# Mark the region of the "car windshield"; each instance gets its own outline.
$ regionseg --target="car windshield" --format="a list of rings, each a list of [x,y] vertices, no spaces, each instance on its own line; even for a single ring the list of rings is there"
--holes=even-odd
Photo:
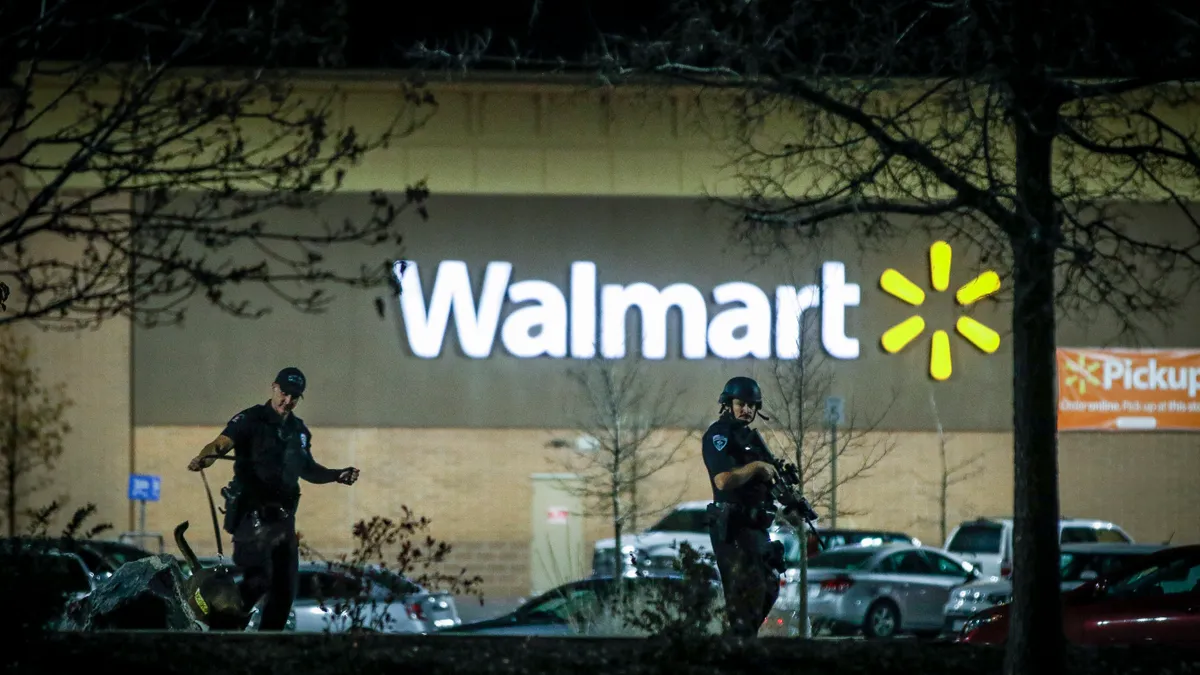
[[[1121,531],[1109,528],[1089,526],[1068,526],[1061,529],[1060,540],[1062,544],[1098,542],[1102,543],[1132,543]]]
[[[1102,554],[1088,553],[1061,553],[1060,558],[1060,570],[1061,580],[1065,582],[1082,581],[1084,572],[1092,572],[1097,576],[1106,576],[1122,566],[1145,556],[1145,553],[1106,553]]]
[[[86,570],[76,559],[65,555],[46,554],[38,556],[36,564],[36,573],[40,581],[51,587],[66,593],[87,592],[91,590]]]
[[[995,524],[972,524],[960,526],[947,547],[948,551],[956,553],[974,554],[987,553],[992,554],[999,553],[1001,549],[1001,536],[1002,528]]]
[[[688,532],[702,534],[707,534],[709,530],[707,515],[706,511],[695,509],[678,509],[668,514],[647,531],[659,531]]]
[[[112,559],[119,566],[131,561],[142,559],[151,555],[149,551],[115,542],[92,542],[90,546],[94,548],[102,555]]]
[[[404,597],[421,592],[421,588],[411,581],[401,575],[389,571],[373,570],[368,570],[365,575],[369,580],[382,586],[390,593],[400,597]]]
[[[859,570],[879,551],[875,549],[848,549],[830,551],[814,556],[809,562],[809,567],[816,569]]]
[[[895,533],[866,531],[848,532],[833,532],[826,534],[822,534],[822,539],[825,545],[830,548],[849,545],[879,546],[888,543],[910,543],[910,539],[904,535]]]

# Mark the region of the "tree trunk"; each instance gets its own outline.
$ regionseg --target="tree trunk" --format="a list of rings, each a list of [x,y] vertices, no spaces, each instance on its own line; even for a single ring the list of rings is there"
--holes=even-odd
[[[615,480],[620,476],[614,476],[611,495],[611,505],[613,517],[614,543],[613,557],[614,567],[614,578],[619,597],[623,584],[624,561],[622,551],[622,536],[623,524],[619,482]]]
[[[808,539],[810,532],[807,526],[800,526],[799,567],[798,618],[800,637],[811,638],[812,634],[810,628],[808,592]]]
[[[1065,649],[1059,579],[1059,507],[1057,462],[1054,255],[1060,229],[1052,189],[1052,142],[1058,112],[1046,109],[1045,97],[1036,92],[1019,105],[1029,116],[1016,118],[1017,217],[1013,225],[1014,275],[1013,334],[1014,484],[1013,602],[1005,666],[1006,675],[1049,675],[1065,672]]]
[[[18,475],[18,450],[19,438],[18,431],[20,418],[15,380],[11,385],[14,391],[10,391],[10,399],[12,403],[9,419],[9,434],[4,451],[6,494],[6,518],[9,538],[17,537],[17,522],[16,517],[18,501],[17,489]]]

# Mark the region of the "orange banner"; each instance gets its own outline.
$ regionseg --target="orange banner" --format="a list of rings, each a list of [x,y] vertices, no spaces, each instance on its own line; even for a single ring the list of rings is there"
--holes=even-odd
[[[1057,428],[1061,431],[1104,430],[1144,431],[1149,430],[1200,431],[1200,350],[1160,349],[1113,349],[1059,348],[1057,352],[1057,370],[1059,395]]]

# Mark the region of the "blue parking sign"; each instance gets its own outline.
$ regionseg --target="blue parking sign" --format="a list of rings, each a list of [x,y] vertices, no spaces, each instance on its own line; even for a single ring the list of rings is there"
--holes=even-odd
[[[131,474],[129,479],[128,494],[129,499],[135,501],[158,501],[160,496],[160,476],[152,475]]]

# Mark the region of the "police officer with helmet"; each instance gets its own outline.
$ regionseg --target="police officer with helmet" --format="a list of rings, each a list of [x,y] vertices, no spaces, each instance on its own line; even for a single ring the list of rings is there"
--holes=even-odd
[[[778,575],[782,567],[782,545],[769,539],[768,530],[775,518],[775,506],[769,490],[778,478],[776,466],[762,459],[770,456],[759,434],[748,426],[756,419],[763,403],[759,383],[748,377],[734,377],[727,382],[719,397],[720,416],[707,430],[702,439],[702,452],[713,489],[713,504],[709,506],[710,534],[724,593],[730,634],[741,637],[754,637],[776,601],[779,591]]]
[[[280,371],[273,382],[271,400],[246,409],[233,416],[215,440],[205,446],[188,465],[189,470],[199,471],[210,466],[220,457],[235,449],[234,478],[222,492],[226,499],[225,530],[233,535],[233,562],[244,571],[241,592],[244,608],[252,607],[265,594],[260,630],[283,630],[295,597],[299,559],[295,517],[300,495],[299,479],[316,484],[337,483],[353,485],[359,477],[359,470],[353,467],[330,469],[318,464],[311,453],[312,433],[294,411],[306,388],[306,378],[298,368],[288,367]]]

